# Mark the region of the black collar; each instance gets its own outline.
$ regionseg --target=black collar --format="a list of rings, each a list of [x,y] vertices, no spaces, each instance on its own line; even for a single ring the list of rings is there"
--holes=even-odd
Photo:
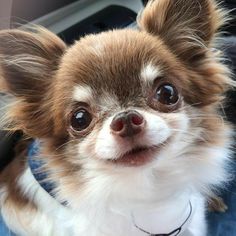
[[[136,225],[136,223],[134,221],[134,216],[133,218],[133,222],[136,228],[150,236],[177,236],[183,231],[183,227],[187,222],[190,218],[192,214],[192,205],[190,201],[189,200],[189,205],[190,211],[186,219],[179,227],[168,233],[164,233],[158,234],[152,233],[145,230]]]

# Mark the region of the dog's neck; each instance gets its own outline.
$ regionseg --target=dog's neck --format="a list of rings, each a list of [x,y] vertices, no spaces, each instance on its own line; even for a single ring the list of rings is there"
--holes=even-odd
[[[146,235],[171,235],[180,235],[184,232],[192,218],[194,206],[195,206],[194,202],[187,194],[182,198],[181,196],[178,200],[178,204],[176,206],[176,201],[170,202],[167,205],[149,208],[149,209],[142,207],[128,210],[131,212],[126,214],[132,227],[135,232],[135,235],[145,236]],[[34,157],[38,154],[40,145],[38,141],[34,141],[29,147],[28,160],[28,164],[35,179],[42,188],[53,198],[58,201],[55,196],[54,192],[55,184],[47,179],[47,173],[40,171],[43,164],[41,160]],[[67,202],[60,202],[62,206],[67,206]]]

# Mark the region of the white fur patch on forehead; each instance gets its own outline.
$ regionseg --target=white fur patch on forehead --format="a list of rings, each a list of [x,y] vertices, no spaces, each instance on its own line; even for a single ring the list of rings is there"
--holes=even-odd
[[[88,102],[93,98],[93,94],[92,90],[89,86],[85,86],[77,85],[74,89],[73,95],[73,99],[76,101],[81,102]]]
[[[141,71],[141,79],[146,83],[151,83],[159,76],[161,76],[161,71],[158,67],[153,65],[152,63],[149,63],[144,65]]]

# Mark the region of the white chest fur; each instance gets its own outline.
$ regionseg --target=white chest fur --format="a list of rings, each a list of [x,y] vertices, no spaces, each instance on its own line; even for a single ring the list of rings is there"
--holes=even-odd
[[[188,191],[182,195],[174,198],[170,201],[164,201],[155,205],[142,205],[134,207],[128,205],[124,206],[114,205],[114,202],[101,202],[101,199],[97,199],[98,204],[90,205],[91,203],[87,201],[87,207],[82,207],[75,212],[68,208],[63,206],[48,194],[36,181],[28,168],[18,182],[27,194],[36,204],[40,210],[33,215],[26,214],[23,218],[35,218],[27,222],[32,222],[32,225],[22,225],[15,219],[8,214],[7,211],[3,211],[3,216],[8,224],[16,232],[20,235],[37,235],[40,231],[44,236],[51,235],[64,236],[68,235],[73,236],[127,236],[140,236],[151,235],[137,228],[135,224],[143,230],[153,234],[167,234],[182,226],[181,233],[172,235],[182,235],[182,232],[188,231],[193,217],[194,217],[199,196],[194,195]]]
[[[195,200],[192,196],[187,202],[185,196],[181,198],[180,197],[177,205],[175,201],[170,202],[168,205],[161,206],[156,209],[137,209],[133,211],[132,216],[132,222],[135,226],[137,231],[136,235],[155,235],[159,234],[172,235],[181,235],[188,227],[192,219],[195,209]]]
[[[108,206],[103,208],[103,211],[98,213],[90,212],[81,212],[77,215],[84,221],[79,230],[81,233],[78,235],[105,236],[141,236],[160,235],[164,234],[174,236],[181,235],[185,235],[186,231],[188,230],[196,210],[197,202],[196,196],[184,194],[184,195],[167,203],[165,202],[162,204],[141,206],[134,209],[127,207],[116,209],[116,205],[112,209]],[[96,205],[94,209],[96,212]],[[173,232],[173,234],[169,233]]]

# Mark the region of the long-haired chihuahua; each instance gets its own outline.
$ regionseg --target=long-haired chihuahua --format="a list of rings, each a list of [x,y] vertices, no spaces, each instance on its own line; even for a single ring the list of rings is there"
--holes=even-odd
[[[205,204],[212,191],[228,180],[227,167],[230,154],[231,128],[222,118],[219,111],[225,93],[232,84],[229,71],[214,50],[218,31],[225,21],[225,12],[212,0],[153,0],[148,3],[138,18],[138,29],[120,29],[86,36],[76,42],[71,46],[67,46],[54,34],[41,27],[28,30],[13,29],[0,32],[0,82],[2,90],[12,94],[15,98],[6,116],[10,129],[23,131],[30,144],[19,147],[15,158],[0,174],[0,194],[1,213],[6,225],[18,235],[63,236],[136,236],[154,235],[185,236],[207,236],[207,229],[205,217]]]

